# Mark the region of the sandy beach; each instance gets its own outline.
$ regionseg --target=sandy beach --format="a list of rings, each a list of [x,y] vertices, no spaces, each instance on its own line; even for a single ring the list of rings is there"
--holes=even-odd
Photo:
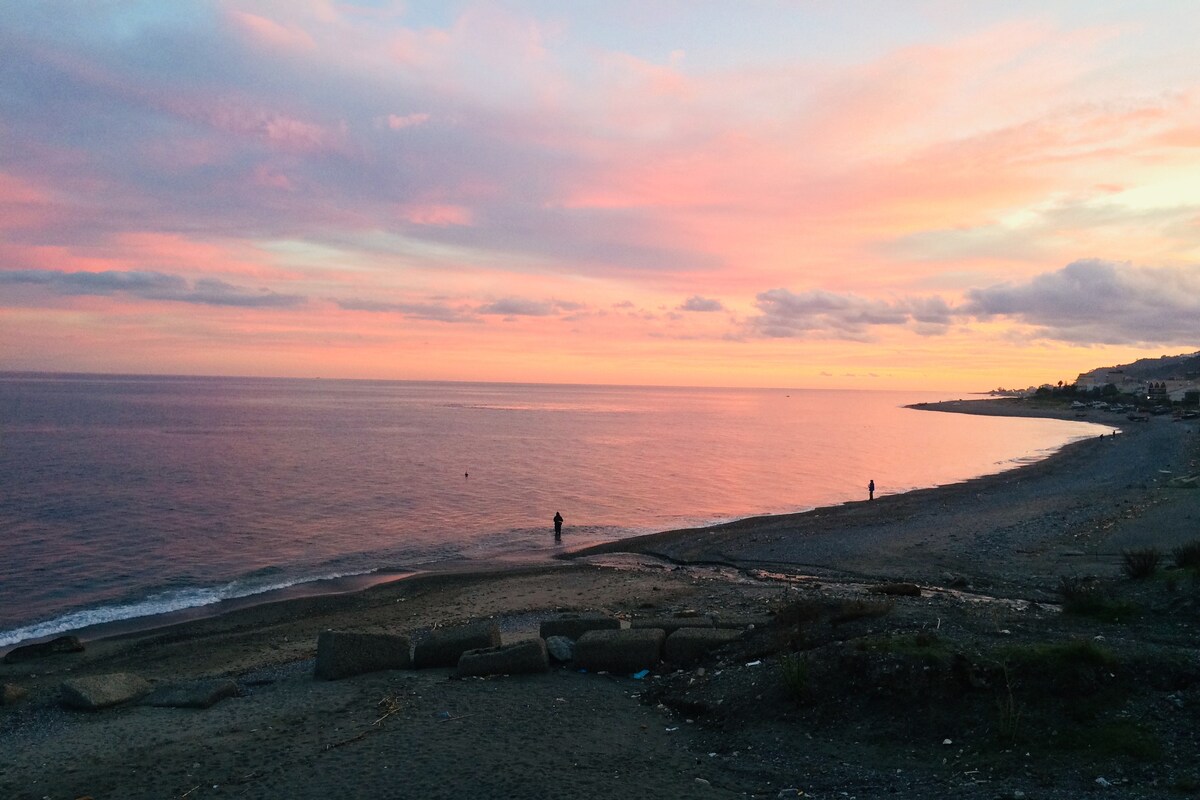
[[[1200,491],[1170,488],[1171,479],[1200,473],[1200,437],[1196,423],[1159,416],[1141,424],[1096,416],[1092,421],[1121,426],[1122,433],[1079,442],[1036,464],[954,485],[891,496],[882,480],[876,498],[796,515],[755,518],[701,530],[671,531],[576,552],[558,563],[483,573],[417,576],[355,592],[253,606],[217,617],[88,642],[86,651],[0,666],[0,682],[20,688],[25,697],[0,709],[0,797],[16,798],[621,797],[1089,797],[1104,787],[1117,796],[1173,796],[1200,782],[1194,762],[1200,718],[1194,582],[1171,585],[1165,617],[1146,612],[1131,624],[1107,625],[1062,614],[1057,593],[1063,576],[1120,581],[1123,551],[1152,547],[1164,553],[1200,538]],[[921,636],[977,666],[992,642],[1102,640],[1118,654],[1171,658],[1170,682],[1123,698],[1125,716],[1152,727],[1162,747],[1149,760],[1051,747],[1039,738],[1036,698],[1027,699],[1019,746],[993,747],[997,683],[981,678],[968,699],[927,691],[916,701],[902,690],[876,698],[859,685],[840,702],[841,685],[807,678],[803,702],[781,677],[801,650],[818,677],[831,662],[821,654],[836,653],[842,672],[883,637]],[[785,624],[756,624],[737,645],[688,670],[654,671],[641,679],[558,666],[541,675],[454,679],[452,669],[386,670],[331,682],[312,677],[317,635],[324,630],[425,633],[476,620],[495,620],[506,643],[537,638],[540,622],[566,612],[604,612],[624,620],[698,613],[751,618],[793,613],[801,601],[814,611],[803,644],[780,645]],[[235,681],[238,694],[204,710],[131,704],[96,712],[68,710],[59,703],[63,680],[119,672],[135,673],[155,685],[221,677]],[[1075,416],[1064,410],[993,400],[939,404],[930,411]],[[912,584],[919,594],[890,593],[884,605],[878,586]],[[854,618],[828,611],[857,602]],[[869,684],[887,687],[889,679],[872,670]]]

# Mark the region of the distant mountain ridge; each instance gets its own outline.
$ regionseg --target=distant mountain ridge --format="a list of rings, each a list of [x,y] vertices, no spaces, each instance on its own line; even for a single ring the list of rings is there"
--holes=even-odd
[[[1195,380],[1200,378],[1200,351],[1187,354],[1140,359],[1129,364],[1097,368],[1081,374],[1079,378],[1079,382],[1086,382],[1087,378],[1103,373],[1122,373],[1129,378],[1138,381]]]

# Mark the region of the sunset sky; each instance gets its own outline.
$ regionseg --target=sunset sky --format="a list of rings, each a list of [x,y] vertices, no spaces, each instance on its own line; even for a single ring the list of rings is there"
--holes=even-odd
[[[1200,10],[1191,2],[1003,2],[600,0],[528,2],[163,2],[13,0],[0,8],[0,370],[14,370],[694,385],[975,390],[1070,379],[1089,368],[1200,349]]]

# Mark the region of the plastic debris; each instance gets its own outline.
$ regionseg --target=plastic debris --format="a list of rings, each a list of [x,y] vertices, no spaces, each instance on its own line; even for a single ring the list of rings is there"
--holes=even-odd
[[[646,677],[649,673],[649,669],[643,669],[633,674],[632,678],[640,680]]]
[[[762,664],[762,660],[756,660],[751,662],[747,662],[745,666],[750,667],[758,666]]]

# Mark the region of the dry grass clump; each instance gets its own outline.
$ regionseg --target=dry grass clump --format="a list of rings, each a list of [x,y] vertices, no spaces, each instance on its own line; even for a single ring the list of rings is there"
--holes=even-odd
[[[1174,561],[1176,567],[1183,569],[1200,570],[1200,540],[1196,540],[1173,549],[1172,553]]]
[[[1153,576],[1158,570],[1161,560],[1161,552],[1155,548],[1143,548],[1145,549],[1127,550],[1122,551],[1122,567],[1126,576],[1135,580],[1144,580]]]
[[[1139,607],[1131,603],[1115,600],[1103,591],[1094,579],[1075,576],[1061,576],[1058,588],[1058,593],[1061,599],[1064,613],[1088,617],[1104,622],[1120,622],[1136,615]]]

